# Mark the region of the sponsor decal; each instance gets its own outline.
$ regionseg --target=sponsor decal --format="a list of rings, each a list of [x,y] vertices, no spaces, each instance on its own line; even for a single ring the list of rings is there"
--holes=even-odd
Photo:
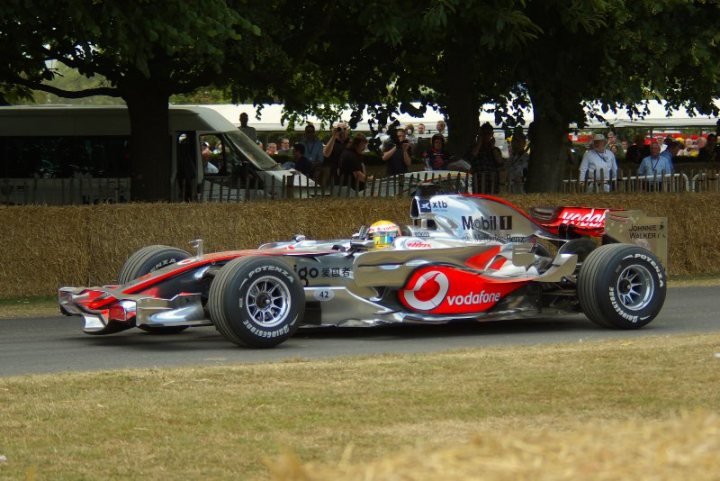
[[[463,296],[464,295],[448,296],[447,301],[450,306],[459,305],[457,306],[466,305],[478,305],[498,302],[501,298],[500,293],[485,292],[484,290],[479,293],[471,292]]]
[[[488,230],[492,231],[503,230],[512,230],[512,216],[494,216],[474,218],[473,216],[462,216],[461,220],[463,230]]]
[[[400,247],[410,249],[428,249],[433,247],[429,242],[419,239],[415,239],[409,238],[411,239],[405,239],[400,242]]]
[[[305,286],[309,285],[311,280],[322,278],[352,278],[352,269],[349,267],[299,267],[296,264],[295,269],[298,276]]]
[[[441,272],[437,271],[429,271],[422,275],[415,281],[414,285],[404,292],[405,301],[412,307],[419,310],[430,310],[435,308],[443,302],[448,291],[449,285],[447,276]]]
[[[429,238],[430,236],[430,232],[426,231],[417,231],[412,233],[414,237],[423,238]]]
[[[605,219],[605,215],[610,209],[564,208],[558,217],[561,223],[571,224],[583,228],[600,228],[604,227]]]
[[[437,200],[435,201],[431,201],[431,208],[433,211],[437,211],[446,210],[448,207],[448,203],[444,200]]]
[[[526,280],[515,282],[500,282],[469,270],[446,266],[432,267],[428,266],[419,270],[408,280],[407,287],[399,292],[399,301],[409,309],[427,312],[428,314],[445,315],[479,313],[489,310],[499,302],[507,295],[526,284]]]
[[[663,228],[662,225],[653,224],[651,225],[634,225],[628,230],[630,238],[634,240],[645,239],[655,239],[659,238],[659,235]]]
[[[430,213],[432,210],[431,206],[431,202],[428,200],[420,200],[419,203],[419,207],[420,213]]]

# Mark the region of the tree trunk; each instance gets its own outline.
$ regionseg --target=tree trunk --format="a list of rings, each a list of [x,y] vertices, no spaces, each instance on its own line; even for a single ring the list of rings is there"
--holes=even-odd
[[[569,122],[557,113],[553,107],[553,98],[541,95],[536,97],[531,94],[534,119],[529,130],[530,156],[528,169],[527,192],[556,192],[560,189],[567,165],[567,156],[563,155],[565,144],[567,138]]]
[[[461,49],[456,50],[452,49],[448,55],[445,81],[447,96],[446,106],[447,110],[447,121],[449,137],[449,149],[454,155],[461,156],[475,143],[479,128],[479,114],[480,106],[476,89],[472,77],[467,71],[467,58],[462,55]]]
[[[169,95],[149,82],[143,82],[126,89],[123,97],[127,104],[130,120],[130,129],[131,135],[129,148],[132,180],[131,193],[133,201],[171,201],[172,146],[169,128]]]

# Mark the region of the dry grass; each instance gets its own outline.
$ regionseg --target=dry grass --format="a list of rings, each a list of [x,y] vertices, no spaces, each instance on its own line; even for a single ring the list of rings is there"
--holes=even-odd
[[[0,298],[53,295],[59,285],[92,285],[112,282],[128,254],[148,244],[167,244],[187,249],[189,240],[199,237],[205,238],[207,251],[254,247],[264,242],[287,238],[296,233],[303,233],[312,238],[345,238],[360,226],[381,218],[389,218],[401,222],[408,221],[409,199],[322,199],[316,200],[261,202],[241,204],[146,204],[46,207],[0,207],[3,248],[0,252]],[[528,195],[507,197],[525,209],[535,205],[576,204],[646,210],[650,215],[668,215],[670,230],[669,272],[676,276],[720,271],[709,259],[718,259],[720,248],[716,240],[720,236],[720,194],[691,194]]]
[[[720,409],[720,334],[689,337],[653,338],[567,345],[498,348],[434,354],[396,356],[189,369],[127,371],[2,378],[0,382],[0,454],[8,458],[0,467],[0,479],[20,479],[32,468],[40,479],[229,479],[267,479],[272,475],[261,460],[281,470],[275,479],[418,479],[431,464],[440,473],[432,479],[562,479],[570,474],[608,472],[611,479],[648,479],[639,468],[650,466],[649,455],[688,472],[689,476],[663,477],[662,472],[652,479],[708,479],[717,474],[717,458],[704,457],[703,448],[716,452],[718,419],[710,414]],[[451,474],[490,460],[498,461],[469,478]],[[290,462],[284,469],[282,453],[289,451],[315,469]],[[369,478],[368,471],[380,473],[393,464],[399,477]],[[698,411],[702,413],[685,418],[679,413]],[[298,472],[309,474],[307,478],[289,477]],[[518,467],[518,460],[529,460],[531,465]],[[637,456],[638,466],[627,462]]]
[[[660,481],[686,479],[699,480],[718,480],[720,468],[720,416],[705,411],[670,416],[668,420],[644,420],[578,423],[569,430],[560,432],[547,428],[538,429],[489,431],[474,435],[471,441],[450,447],[408,450],[368,463],[352,464],[345,460],[331,466],[305,465],[292,453],[285,454],[267,464],[276,481],[438,481],[465,481],[469,480],[498,481],[616,480],[623,479]]]

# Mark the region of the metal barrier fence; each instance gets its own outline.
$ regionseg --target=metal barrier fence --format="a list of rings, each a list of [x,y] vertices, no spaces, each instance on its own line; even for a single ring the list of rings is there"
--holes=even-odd
[[[231,177],[214,176],[205,179],[201,192],[183,192],[182,186],[177,193],[178,200],[197,200],[205,202],[239,202],[291,198],[296,199],[338,197],[342,198],[361,197],[410,197],[419,189],[429,192],[449,192],[499,194],[520,193],[517,185],[510,185],[491,173],[475,174],[443,171],[439,172],[423,171],[376,179],[364,185],[357,184],[349,186],[331,181],[324,186],[303,176],[269,177],[266,181],[256,177],[241,180]],[[61,205],[127,202],[131,200],[130,194],[131,178],[79,178],[57,179],[31,178],[27,179],[0,179],[0,204],[11,205],[36,204]],[[626,175],[621,169],[617,176],[590,178],[585,182],[580,182],[576,179],[564,179],[558,192],[567,193],[579,193],[611,191],[616,192],[720,192],[720,170],[701,170],[649,176]]]
[[[614,192],[720,192],[720,173],[716,170],[707,170],[683,172],[668,174],[664,173],[642,176],[630,174],[626,175],[621,168],[616,175],[611,171],[608,179],[604,179],[604,174],[601,170],[597,176],[588,176],[584,182],[577,179],[567,179],[562,182],[561,193],[584,193],[613,191]]]
[[[231,177],[222,177],[214,176],[205,180],[201,197],[202,202],[241,202],[250,200],[263,199],[337,197],[343,198],[362,197],[406,197],[414,195],[418,188],[425,188],[448,192],[473,192],[474,185],[488,185],[492,191],[499,189],[498,185],[490,185],[485,178],[459,172],[428,172],[424,171],[377,179],[364,183],[353,181],[350,186],[331,178],[328,184],[323,185],[303,176],[288,176],[279,181],[274,176],[267,180],[256,178],[240,181]]]

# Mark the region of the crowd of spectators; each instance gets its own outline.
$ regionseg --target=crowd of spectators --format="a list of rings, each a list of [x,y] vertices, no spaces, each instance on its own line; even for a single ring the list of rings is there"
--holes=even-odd
[[[446,123],[441,119],[431,130],[423,123],[391,126],[389,132],[380,129],[376,137],[379,144],[378,155],[387,176],[404,174],[412,170],[413,159],[422,163],[422,167],[428,171],[460,171],[476,174],[482,192],[496,193],[502,183],[510,193],[525,193],[531,147],[523,129],[518,129],[500,141],[507,142],[506,155],[496,144],[496,130],[488,123],[482,124],[475,141],[470,145],[449,147]],[[579,181],[587,184],[588,188],[610,191],[612,179],[618,176],[618,162],[636,166],[636,175],[657,178],[675,171],[674,162],[681,156],[695,156],[699,162],[720,162],[720,147],[715,134],[684,139],[677,136],[658,139],[636,134],[631,140],[617,136],[611,129],[604,134],[596,133],[586,145],[571,143],[569,138],[563,151],[569,168],[577,169]],[[365,163],[366,155],[374,140],[359,132],[353,134],[346,122],[335,122],[325,137],[325,143],[318,137],[315,126],[309,123],[305,128],[304,135],[292,144],[290,137],[279,137],[267,144],[266,152],[275,157],[286,168],[293,168],[320,182],[346,185],[361,188],[372,178]],[[248,125],[247,113],[240,116],[240,130],[259,143],[256,130]]]

